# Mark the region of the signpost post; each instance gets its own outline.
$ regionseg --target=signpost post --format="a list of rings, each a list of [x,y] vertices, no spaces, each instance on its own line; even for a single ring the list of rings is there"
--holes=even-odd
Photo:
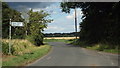
[[[24,26],[23,23],[24,22],[12,22],[10,18],[9,32],[9,50],[8,54],[11,55],[11,30],[12,32],[11,28],[12,26],[16,27],[20,27]]]
[[[24,26],[23,23],[24,22],[12,22],[10,18],[9,25],[10,23],[9,28],[9,50],[8,54],[12,55],[11,54],[11,30],[12,26],[16,27],[20,27]],[[27,23],[29,23],[29,13],[28,15],[29,10],[30,9],[28,9],[24,6],[22,6],[21,9],[22,9],[21,12],[21,17],[26,20],[24,21],[26,22],[25,24],[26,32],[26,36],[27,34]]]
[[[9,50],[8,54],[11,54],[11,20],[10,18],[9,27]]]

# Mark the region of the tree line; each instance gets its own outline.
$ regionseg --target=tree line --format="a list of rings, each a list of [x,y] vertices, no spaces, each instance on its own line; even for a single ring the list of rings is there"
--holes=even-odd
[[[120,9],[120,2],[63,2],[61,3],[62,11],[63,12],[70,13],[70,9],[80,8],[83,14],[82,19],[81,17],[82,21],[81,23],[80,21],[80,28],[81,30],[79,34],[80,40],[79,38],[78,42],[83,41],[84,41],[89,44],[103,43],[108,44],[109,44],[109,46],[113,48],[120,45],[120,21],[119,17],[120,19],[120,15],[119,11],[120,13],[119,7]]]
[[[45,33],[44,36],[47,37],[75,37],[76,35],[79,36],[79,35],[78,31],[76,34],[76,32],[72,32],[70,33]]]
[[[11,36],[12,34],[12,39],[27,39],[37,46],[41,46],[39,45],[43,44],[43,36],[44,38],[42,31],[44,31],[44,28],[47,28],[47,23],[52,23],[50,22],[54,20],[50,19],[46,19],[47,16],[49,16],[51,15],[42,10],[40,11],[34,12],[31,8],[31,11],[30,9],[28,13],[29,17],[29,23],[28,23],[21,17],[21,13],[18,11],[9,7],[7,4],[8,3],[3,2],[2,5],[2,37],[3,39],[7,39],[9,38],[9,34],[10,18],[12,22],[24,22],[24,26],[22,27],[16,27],[12,26],[12,32]],[[26,32],[27,30],[27,34],[26,36]]]

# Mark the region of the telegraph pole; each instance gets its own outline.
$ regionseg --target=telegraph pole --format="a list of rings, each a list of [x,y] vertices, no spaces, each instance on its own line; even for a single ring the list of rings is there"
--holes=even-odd
[[[75,10],[75,34],[77,40],[77,18],[76,11],[76,7]]]

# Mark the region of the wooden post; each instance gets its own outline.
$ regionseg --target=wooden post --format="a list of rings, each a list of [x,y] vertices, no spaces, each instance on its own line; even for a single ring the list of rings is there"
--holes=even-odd
[[[76,11],[76,7],[75,10],[75,34],[77,40],[77,18]]]
[[[11,18],[9,24],[10,24],[9,27],[9,51],[8,53],[10,56],[11,52]]]

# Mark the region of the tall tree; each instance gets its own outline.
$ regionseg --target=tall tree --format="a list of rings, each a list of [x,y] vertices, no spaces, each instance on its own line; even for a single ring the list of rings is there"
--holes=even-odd
[[[45,18],[51,14],[49,14],[43,11],[38,12],[37,10],[37,12],[33,12],[33,10],[30,10],[29,14],[30,16],[29,20],[31,21],[27,24],[28,26],[28,31],[29,39],[31,37],[30,41],[34,43],[35,45],[40,46],[42,43],[43,45],[43,36],[44,38],[42,31],[44,31],[44,28],[47,28],[47,23],[51,23],[52,20],[50,19]]]
[[[19,22],[23,21],[23,20],[20,15],[21,15],[20,12],[17,11],[11,8],[6,4],[8,3],[3,2],[2,5],[2,38],[8,38],[9,36],[9,26],[10,24],[9,23],[11,18],[13,22],[16,21],[18,22],[21,21]],[[12,27],[12,38],[19,37],[23,38],[22,37],[24,36],[24,32],[23,28],[17,27]]]
[[[112,44],[120,44],[118,40],[120,40],[120,36],[119,38],[120,32],[119,28],[120,26],[120,21],[118,20],[119,16],[119,15],[118,11],[119,12],[118,8],[120,8],[119,3],[120,2],[99,2],[101,3],[95,2],[63,2],[65,3],[61,3],[62,11],[68,13],[71,11],[69,10],[75,8],[73,7],[81,8],[82,12],[83,12],[83,16],[82,18],[83,20],[80,25],[81,29],[80,34],[80,40],[85,41],[87,41],[87,43],[93,43],[106,42]]]

